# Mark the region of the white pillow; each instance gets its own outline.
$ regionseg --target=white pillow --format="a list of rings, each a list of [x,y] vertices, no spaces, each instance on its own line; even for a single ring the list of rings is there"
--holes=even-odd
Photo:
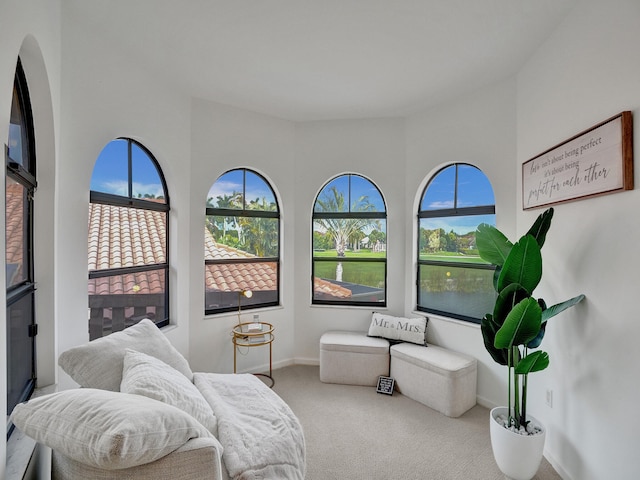
[[[123,376],[120,388],[120,392],[142,395],[179,408],[193,417],[208,429],[212,434],[217,435],[217,422],[213,411],[195,385],[182,374],[157,358],[127,348],[124,359]]]
[[[36,398],[16,406],[10,418],[17,428],[27,435],[76,461],[99,468],[111,470],[127,468],[152,462],[167,455],[193,438],[204,437],[213,438],[209,432],[195,419],[178,408],[141,396],[95,389],[73,389]],[[223,452],[220,445],[218,451]]]
[[[377,337],[381,337],[392,340],[414,343],[421,345],[426,345],[426,330],[428,318],[424,317],[410,318],[396,317],[375,312],[373,312],[372,319],[367,336]]]
[[[129,348],[155,357],[163,361],[179,371],[192,381],[193,374],[186,359],[174,348],[166,337],[150,319],[144,319],[138,323],[126,329],[92,341],[86,344],[69,349],[60,355],[58,362],[62,369],[76,382],[82,387],[118,391],[122,380],[123,364],[126,349]]]

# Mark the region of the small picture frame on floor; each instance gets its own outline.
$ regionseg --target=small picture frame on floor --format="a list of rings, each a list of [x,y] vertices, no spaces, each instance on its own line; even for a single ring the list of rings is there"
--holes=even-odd
[[[395,380],[391,377],[383,376],[379,376],[376,389],[377,393],[381,393],[389,395],[392,395],[394,390]]]

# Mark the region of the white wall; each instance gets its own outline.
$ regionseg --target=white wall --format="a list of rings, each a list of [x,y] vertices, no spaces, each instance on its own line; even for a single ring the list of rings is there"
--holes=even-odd
[[[191,335],[190,339],[192,368],[198,371],[233,372],[233,351],[230,334],[232,328],[238,321],[237,313],[204,316],[204,237],[205,209],[208,192],[219,176],[231,169],[242,167],[253,169],[265,177],[276,193],[281,215],[281,307],[259,310],[260,320],[274,324],[273,362],[275,368],[292,362],[295,319],[293,314],[294,272],[296,262],[293,249],[294,219],[297,203],[294,197],[294,158],[293,151],[294,125],[290,122],[259,114],[202,100],[194,99],[192,103],[192,163],[190,199],[191,203],[190,276]],[[267,347],[243,349],[244,355],[238,355],[237,371],[265,371],[269,359]],[[242,314],[243,321],[248,321],[256,310]]]
[[[405,251],[404,215],[404,119],[385,119],[297,123],[296,132],[294,200],[296,206],[294,226],[295,230],[295,276],[293,280],[295,296],[295,356],[299,363],[317,363],[319,356],[319,338],[325,331],[333,329],[352,330],[367,330],[371,317],[371,308],[355,307],[311,306],[311,218],[314,201],[321,188],[333,177],[346,173],[357,173],[371,180],[381,191],[387,206],[387,311],[400,315],[404,312],[403,293],[403,262]]]
[[[546,449],[548,457],[571,479],[636,479],[640,473],[639,441],[640,421],[635,411],[640,393],[637,368],[640,358],[637,342],[640,332],[636,302],[640,264],[637,243],[640,233],[640,168],[638,164],[638,140],[640,136],[640,28],[640,3],[636,0],[619,0],[608,2],[589,0],[580,3],[518,74],[518,133],[517,169],[526,160],[624,110],[630,110],[634,113],[635,190],[556,206],[552,227],[543,250],[544,278],[538,294],[552,304],[583,292],[587,301],[551,320],[543,346],[550,353],[551,365],[547,371],[535,375],[530,407],[549,427]],[[522,234],[541,210],[523,212],[518,193],[517,230]],[[546,388],[553,389],[553,408],[545,407],[544,398]]]
[[[54,300],[55,290],[53,281],[55,248],[54,206],[55,173],[58,154],[57,130],[59,117],[60,47],[60,5],[58,1],[46,0],[4,1],[0,6],[0,78],[0,146],[7,143],[13,87],[17,58],[21,56],[30,91],[36,138],[38,181],[39,187],[34,200],[38,224],[36,235],[40,240],[36,242],[34,252],[36,263],[35,279],[39,283],[36,304],[40,334],[37,338],[37,349],[39,353],[37,368],[40,385],[55,381],[55,359]],[[0,358],[6,358],[6,312],[5,295],[1,295],[0,303]],[[6,411],[6,368],[2,367],[0,371],[0,411]],[[4,435],[0,441],[0,465],[4,466],[6,458],[6,443]],[[0,275],[0,291],[6,291],[5,276]],[[0,250],[5,252],[5,235],[0,235]],[[0,229],[5,230],[5,216],[0,214]],[[5,211],[5,196],[1,195],[0,208]],[[5,478],[5,468],[0,469],[0,479]],[[0,187],[4,190],[4,176]]]
[[[190,289],[188,268],[177,268],[189,262],[190,188],[190,99],[163,83],[155,72],[145,70],[143,59],[132,58],[115,44],[102,42],[93,25],[75,17],[72,9],[63,4],[62,39],[62,66],[60,154],[57,193],[57,224],[61,239],[57,251],[56,283],[59,287],[57,298],[58,347],[60,351],[88,341],[87,312],[87,233],[89,186],[95,160],[104,146],[117,137],[130,137],[140,142],[151,151],[164,173],[171,202],[169,252],[171,267],[170,316],[175,327],[164,329],[172,343],[186,356],[189,352]],[[60,375],[63,388],[71,385],[67,375]]]
[[[515,134],[516,130],[516,88],[515,79],[508,79],[473,94],[408,118],[406,123],[407,167],[405,175],[406,195],[404,207],[406,214],[405,232],[406,256],[402,260],[405,266],[405,295],[403,304],[407,310],[416,305],[416,292],[417,250],[414,245],[417,234],[417,214],[420,198],[428,181],[443,165],[458,162],[465,162],[475,165],[485,173],[493,186],[495,196],[497,226],[509,237],[513,236],[515,221],[516,167],[514,163],[516,152]],[[486,406],[504,404],[503,395],[505,374],[493,361],[485,350],[479,325],[445,319],[430,314],[427,332],[428,341],[454,350],[468,353],[478,359],[478,400]]]

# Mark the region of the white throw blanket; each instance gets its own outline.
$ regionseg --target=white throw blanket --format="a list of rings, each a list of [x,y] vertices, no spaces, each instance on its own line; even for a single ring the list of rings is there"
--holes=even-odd
[[[231,375],[227,374],[194,373],[194,383],[211,406],[218,420],[218,438],[224,449],[223,456],[224,462],[231,479],[236,480],[303,480],[305,475],[305,444],[301,426],[297,418],[286,403],[255,376],[248,374]]]

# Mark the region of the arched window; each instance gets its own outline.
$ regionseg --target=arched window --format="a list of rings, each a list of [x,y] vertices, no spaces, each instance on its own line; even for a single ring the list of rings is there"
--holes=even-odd
[[[118,138],[105,146],[95,163],[91,182],[88,237],[89,303],[89,331],[91,340],[121,330],[138,322],[144,318],[149,318],[160,327],[169,324],[169,269],[168,246],[168,218],[170,207],[166,184],[159,165],[151,153],[142,144],[127,138]]]
[[[379,190],[370,180],[355,174],[344,174],[329,181],[321,190],[314,203],[312,232],[313,264],[312,280],[312,304],[372,306],[386,306],[386,248],[387,244],[386,227],[386,209],[384,200]]]
[[[279,305],[280,254],[280,211],[274,191],[267,180],[259,174],[246,168],[238,168],[227,172],[220,176],[212,186],[207,197],[205,235],[205,314],[209,314]],[[242,293],[251,291],[251,297]]]
[[[495,295],[492,285],[494,269],[480,258],[475,243],[475,231],[480,222],[495,225],[495,201],[492,187],[486,176],[475,166],[457,162],[442,169],[429,181],[422,195],[418,215],[418,233],[417,310],[424,311],[478,323],[486,312],[492,311]]]
[[[34,276],[34,195],[37,188],[35,138],[32,110],[25,73],[19,59],[15,75],[10,120],[8,146],[5,152],[6,175],[5,206],[6,223],[5,227],[6,249],[5,255],[6,267],[6,279],[7,411],[11,412],[16,404],[29,398],[35,388],[36,374],[36,361],[35,338],[37,331],[34,306],[36,291]],[[9,425],[9,432],[13,430],[13,426]]]

